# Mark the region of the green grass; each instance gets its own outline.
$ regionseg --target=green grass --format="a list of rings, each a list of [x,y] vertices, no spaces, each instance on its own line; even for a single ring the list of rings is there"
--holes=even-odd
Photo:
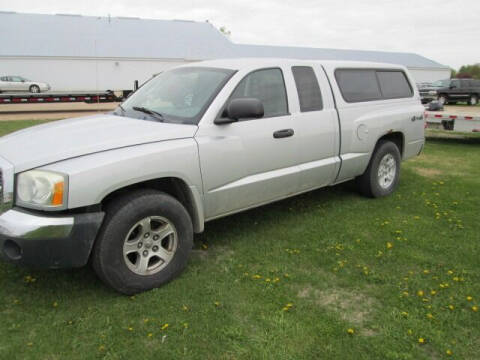
[[[178,359],[437,359],[450,358],[445,351],[451,350],[455,359],[477,359],[480,346],[480,311],[474,312],[471,306],[480,306],[480,244],[479,240],[480,162],[480,142],[452,139],[428,141],[423,155],[403,164],[400,187],[392,197],[372,200],[359,196],[350,184],[320,190],[209,223],[203,234],[198,236],[188,269],[177,279],[163,287],[134,297],[121,296],[107,289],[89,269],[49,271],[31,270],[0,263],[0,357],[6,359]],[[0,123],[3,134],[6,125],[12,130],[28,123]],[[422,346],[418,341],[419,337],[426,340]]]

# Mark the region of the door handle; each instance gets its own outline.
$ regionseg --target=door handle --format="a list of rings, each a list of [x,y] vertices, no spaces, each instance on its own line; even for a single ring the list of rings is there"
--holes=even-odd
[[[292,129],[283,129],[281,130],[276,131],[273,133],[273,137],[277,139],[278,138],[283,138],[290,137],[294,135],[294,130]]]

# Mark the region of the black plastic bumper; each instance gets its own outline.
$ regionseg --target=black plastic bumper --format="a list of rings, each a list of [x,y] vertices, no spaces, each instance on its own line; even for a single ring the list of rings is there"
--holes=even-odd
[[[88,261],[94,242],[104,216],[103,212],[70,215],[61,217],[45,216],[40,216],[20,210],[12,209],[0,216],[0,256],[4,261],[35,268],[68,268],[84,266]]]

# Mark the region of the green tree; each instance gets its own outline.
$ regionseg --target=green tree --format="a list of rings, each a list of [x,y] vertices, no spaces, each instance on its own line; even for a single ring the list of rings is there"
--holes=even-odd
[[[464,78],[469,78],[480,79],[480,64],[475,64],[471,65],[464,65],[460,67],[459,71],[455,73],[455,77]],[[453,76],[453,71],[452,74]]]

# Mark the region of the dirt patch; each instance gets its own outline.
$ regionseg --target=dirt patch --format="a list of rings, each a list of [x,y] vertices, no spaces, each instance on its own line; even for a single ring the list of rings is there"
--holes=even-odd
[[[375,306],[375,300],[357,291],[350,291],[343,289],[336,288],[324,290],[319,290],[313,289],[310,285],[298,291],[297,297],[302,298],[310,298],[318,305],[322,307],[335,312],[345,321],[361,326],[366,322]],[[360,333],[365,336],[372,336],[376,333],[371,329],[363,328]]]
[[[443,174],[443,172],[441,170],[432,168],[421,168],[417,167],[419,168],[414,168],[414,171],[420,175],[424,177],[434,178],[435,177]]]

